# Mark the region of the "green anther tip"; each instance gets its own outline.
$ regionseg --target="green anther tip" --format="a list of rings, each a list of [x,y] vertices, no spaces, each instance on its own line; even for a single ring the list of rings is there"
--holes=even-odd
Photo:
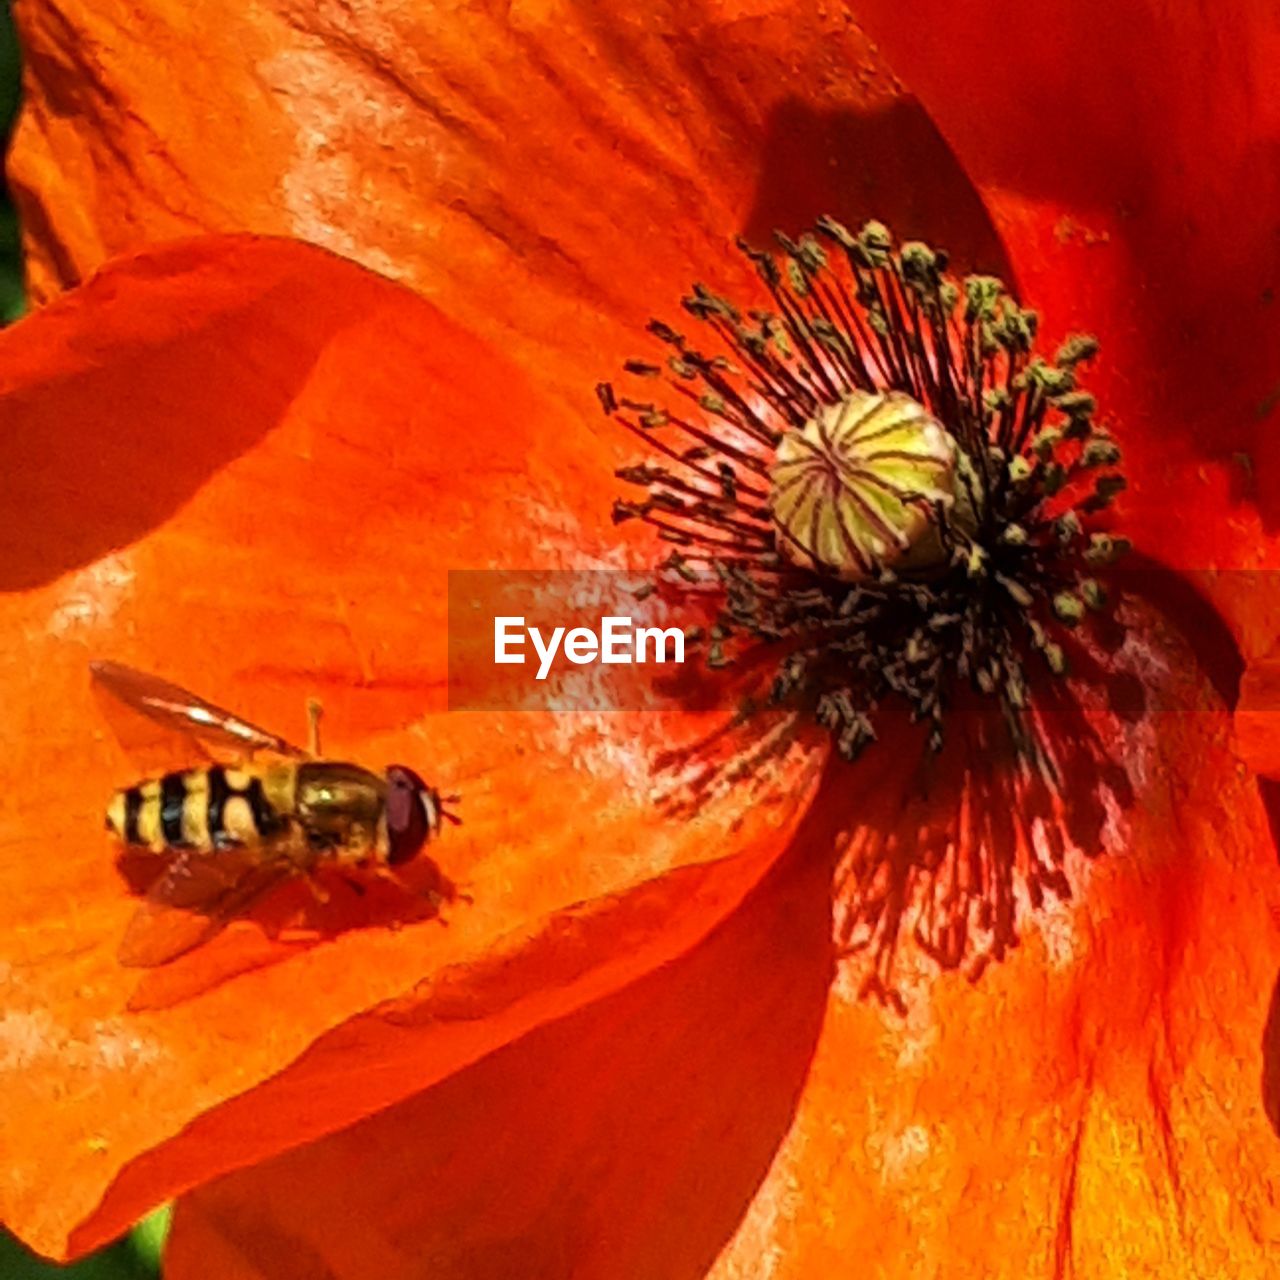
[[[1074,627],[1083,619],[1085,612],[1084,606],[1080,600],[1070,593],[1063,592],[1057,594],[1053,597],[1052,604],[1055,615],[1067,626]]]

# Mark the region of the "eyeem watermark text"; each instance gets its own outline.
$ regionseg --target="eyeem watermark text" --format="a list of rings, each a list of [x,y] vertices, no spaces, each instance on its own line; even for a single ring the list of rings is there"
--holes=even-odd
[[[681,628],[637,627],[632,618],[620,615],[600,617],[598,632],[586,627],[555,626],[545,634],[538,626],[527,626],[524,616],[499,616],[494,618],[494,663],[499,664],[524,664],[528,659],[528,648],[532,648],[538,660],[537,680],[545,680],[561,648],[570,663],[585,665],[598,662],[605,664],[683,663],[685,659],[685,636]]]

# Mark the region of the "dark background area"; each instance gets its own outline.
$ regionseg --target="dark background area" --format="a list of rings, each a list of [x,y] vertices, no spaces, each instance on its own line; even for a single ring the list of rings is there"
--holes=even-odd
[[[25,306],[18,221],[6,180],[0,183],[0,324],[9,324],[23,313]],[[0,129],[3,133],[6,152],[20,101],[20,57],[16,35],[11,19],[9,3],[5,0],[0,18]]]

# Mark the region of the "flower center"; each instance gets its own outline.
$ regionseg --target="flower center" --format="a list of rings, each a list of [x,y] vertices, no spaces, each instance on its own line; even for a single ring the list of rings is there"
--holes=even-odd
[[[933,507],[949,507],[953,501],[957,451],[951,437],[923,406],[900,392],[870,393],[856,389],[832,405],[823,405],[801,430],[785,432],[769,475],[772,483],[770,506],[781,552],[796,565],[850,581],[873,579],[884,566],[900,564],[934,532]]]
[[[615,503],[615,520],[644,519],[675,549],[656,572],[660,586],[701,589],[714,582],[722,595],[715,625],[691,636],[713,668],[772,652],[771,675],[759,701],[804,709],[830,730],[842,754],[853,759],[875,738],[880,709],[896,700],[930,725],[930,742],[940,749],[947,709],[965,684],[998,701],[1020,751],[1034,750],[1027,717],[1029,682],[1035,670],[1064,675],[1073,629],[1108,602],[1096,574],[1128,546],[1105,530],[1107,508],[1124,486],[1117,446],[1096,420],[1095,400],[1078,386],[1079,366],[1097,351],[1093,337],[1070,337],[1050,362],[1033,350],[1039,322],[990,275],[951,279],[944,255],[917,241],[896,246],[883,224],[870,222],[856,235],[828,217],[797,242],[779,234],[777,255],[740,246],[756,266],[773,306],[743,310],[699,285],[682,304],[715,344],[709,351],[659,320],[648,328],[670,350],[664,365],[633,359],[626,372],[669,389],[662,405],[650,396],[620,396],[610,383],[597,388],[604,409],[645,442],[657,458],[617,472],[642,495]]]

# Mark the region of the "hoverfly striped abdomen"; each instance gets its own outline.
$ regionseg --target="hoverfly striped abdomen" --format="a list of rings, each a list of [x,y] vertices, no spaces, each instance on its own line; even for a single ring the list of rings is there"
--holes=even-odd
[[[172,772],[115,792],[107,810],[107,827],[127,845],[146,848],[157,853],[188,849],[202,852],[261,844],[281,834],[289,825],[296,768],[288,763],[263,770],[230,768],[221,766]]]

